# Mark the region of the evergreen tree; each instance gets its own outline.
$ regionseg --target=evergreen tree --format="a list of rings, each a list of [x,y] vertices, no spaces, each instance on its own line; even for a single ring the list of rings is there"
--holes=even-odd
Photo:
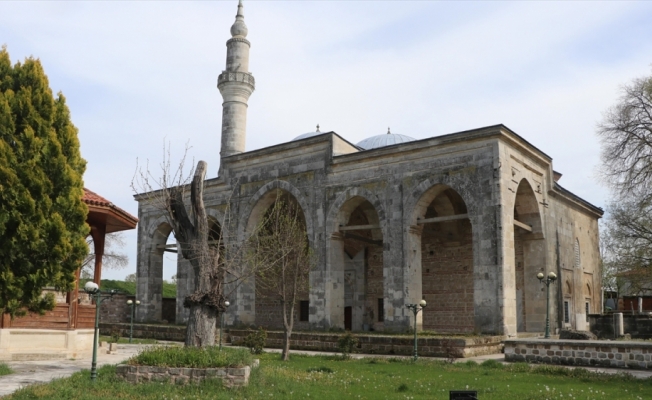
[[[42,288],[49,285],[64,291],[70,290],[74,283],[74,276],[88,250],[84,240],[89,231],[85,221],[88,210],[82,200],[83,192],[82,176],[85,169],[85,160],[81,157],[76,128],[70,120],[70,113],[62,93],[54,97],[40,61],[31,57],[12,66],[7,50],[4,46],[0,51],[0,313],[8,313],[13,316],[24,314],[25,310],[41,312],[54,307],[53,298],[41,297]]]

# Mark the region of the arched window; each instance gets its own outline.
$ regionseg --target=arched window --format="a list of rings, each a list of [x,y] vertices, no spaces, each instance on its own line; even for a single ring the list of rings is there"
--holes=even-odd
[[[575,267],[577,268],[581,268],[581,263],[580,248],[579,241],[580,240],[576,239],[574,249],[575,263]]]

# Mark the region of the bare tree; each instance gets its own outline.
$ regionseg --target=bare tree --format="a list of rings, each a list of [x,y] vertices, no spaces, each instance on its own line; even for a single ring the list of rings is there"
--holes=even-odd
[[[108,269],[120,269],[124,268],[128,265],[129,259],[126,253],[121,252],[121,250],[126,244],[123,232],[116,232],[107,234],[105,235],[104,252],[102,258],[102,267]],[[86,239],[86,242],[89,248],[89,254],[87,254],[82,263],[82,274],[93,276],[90,272],[94,270],[95,255],[92,236],[88,235]]]
[[[630,294],[636,294],[650,289],[652,280],[652,220],[649,216],[652,209],[652,76],[635,79],[629,84],[622,87],[619,102],[607,111],[598,127],[598,132],[602,145],[602,158],[601,175],[604,181],[611,188],[614,200],[607,209],[607,217],[601,230],[601,237],[603,277],[605,286],[620,293],[624,290]]]
[[[623,86],[619,102],[605,113],[603,120],[598,126],[598,134],[602,143],[602,176],[605,182],[619,195],[633,196],[647,202],[652,199],[652,77],[633,79],[631,84]]]
[[[651,208],[642,202],[625,198],[619,200],[608,207],[608,216],[602,224],[601,235],[601,248],[603,267],[603,282],[609,289],[620,293],[624,291],[631,295],[639,294],[652,289],[652,221],[650,217]]]
[[[300,291],[305,290],[308,285],[309,274],[316,264],[309,245],[306,229],[299,206],[282,200],[279,192],[276,201],[268,211],[260,229],[252,239],[255,243],[255,256],[262,268],[256,273],[256,289],[258,295],[276,300],[281,302],[284,331],[284,344],[282,352],[283,361],[289,360],[290,340],[294,325],[295,309]]]
[[[218,317],[225,309],[224,301],[226,297],[234,292],[239,284],[256,272],[256,260],[248,256],[256,252],[250,248],[254,242],[247,240],[238,241],[235,235],[230,235],[230,199],[226,199],[227,208],[220,233],[216,239],[210,230],[203,196],[207,162],[199,161],[195,170],[187,175],[183,172],[188,146],[175,171],[171,169],[169,146],[164,152],[164,160],[161,166],[161,177],[153,177],[148,165],[143,169],[139,168],[132,182],[132,189],[141,195],[145,201],[165,215],[179,246],[180,253],[190,264],[193,269],[195,277],[194,292],[184,299],[184,306],[190,309],[185,342],[185,346],[198,347],[214,345],[215,341]],[[230,292],[225,295],[225,290],[228,286]],[[189,200],[190,210],[185,207]]]

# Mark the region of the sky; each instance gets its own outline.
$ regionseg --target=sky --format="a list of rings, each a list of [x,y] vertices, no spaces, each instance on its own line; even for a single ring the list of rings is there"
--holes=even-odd
[[[249,101],[246,149],[251,150],[285,142],[320,125],[322,132],[334,131],[354,143],[388,130],[419,139],[502,123],[553,158],[553,168],[564,175],[559,184],[595,205],[605,208],[610,192],[596,179],[601,147],[595,130],[605,111],[617,102],[622,85],[652,72],[652,2],[638,1],[479,2],[469,1],[243,1],[251,45],[250,70],[256,78],[256,89]],[[5,44],[14,63],[32,55],[41,60],[53,91],[65,94],[74,124],[78,127],[82,154],[87,161],[84,185],[137,216],[131,183],[138,166],[149,162],[151,173],[158,175],[166,144],[170,144],[172,160],[179,160],[188,143],[188,162],[208,161],[210,178],[218,175],[222,100],[215,83],[225,66],[226,44],[237,9],[237,0],[220,1],[0,2],[0,44]],[[131,258],[127,269],[102,271],[104,279],[121,279],[136,270],[136,230],[125,233],[126,246],[122,250]],[[165,260],[164,279],[169,279],[177,271],[172,258]]]

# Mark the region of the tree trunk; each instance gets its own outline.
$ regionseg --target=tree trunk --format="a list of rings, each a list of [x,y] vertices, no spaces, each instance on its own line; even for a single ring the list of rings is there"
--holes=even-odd
[[[282,361],[287,361],[289,360],[290,350],[290,341],[291,335],[292,333],[291,328],[285,327],[284,334],[284,344],[282,352]]]
[[[215,341],[217,330],[217,311],[215,308],[201,304],[194,304],[190,308],[186,334],[185,345],[189,347],[198,347],[211,346],[215,345]]]

